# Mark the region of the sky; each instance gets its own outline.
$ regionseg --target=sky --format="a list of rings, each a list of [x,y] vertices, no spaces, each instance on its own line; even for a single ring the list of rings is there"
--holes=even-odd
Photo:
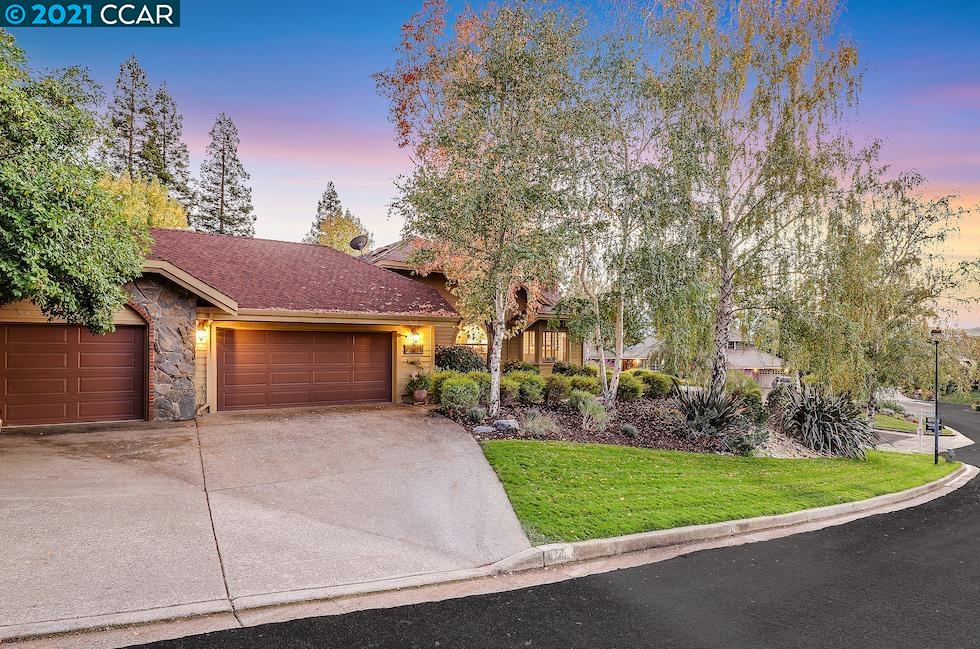
[[[195,175],[207,144],[208,132],[218,112],[228,113],[238,126],[241,140],[240,157],[251,176],[258,237],[298,241],[310,227],[318,198],[329,180],[335,182],[342,202],[360,217],[380,245],[399,238],[401,223],[387,212],[395,193],[395,178],[411,169],[407,153],[395,146],[386,100],[377,94],[371,74],[391,65],[400,27],[422,0],[372,0],[360,3],[298,0],[271,12],[268,3],[249,0],[182,0],[180,28],[11,28],[35,69],[83,64],[110,93],[121,61],[135,53],[154,87],[165,80],[184,117],[184,133]],[[980,0],[850,0],[841,19],[839,29],[857,42],[865,74],[860,104],[846,126],[858,141],[883,140],[883,159],[898,169],[915,169],[927,177],[931,194],[958,193],[960,206],[980,205]],[[964,221],[961,233],[946,245],[951,260],[980,255],[980,212]],[[973,306],[959,309],[959,326],[980,327],[980,308]]]

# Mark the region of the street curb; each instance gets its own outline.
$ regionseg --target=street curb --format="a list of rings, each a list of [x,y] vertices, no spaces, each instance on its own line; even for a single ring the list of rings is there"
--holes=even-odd
[[[956,470],[938,480],[902,491],[862,500],[783,514],[676,528],[600,539],[533,546],[485,566],[441,572],[421,574],[354,584],[245,596],[230,600],[215,600],[191,604],[103,615],[0,627],[0,643],[72,632],[169,621],[179,625],[181,619],[224,613],[274,609],[304,603],[325,603],[338,600],[397,593],[408,590],[464,582],[477,582],[481,579],[511,573],[517,573],[671,546],[680,546],[749,535],[758,532],[800,526],[799,532],[809,531],[814,523],[838,519],[844,522],[896,509],[894,505],[918,505],[910,501],[931,496],[930,500],[955,490],[980,473],[976,467],[962,463]]]

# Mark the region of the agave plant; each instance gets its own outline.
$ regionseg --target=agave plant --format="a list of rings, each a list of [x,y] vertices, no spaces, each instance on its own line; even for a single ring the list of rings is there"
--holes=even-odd
[[[746,409],[741,398],[734,393],[727,392],[723,389],[707,388],[682,388],[675,380],[674,391],[681,412],[685,417],[688,429],[694,435],[726,436],[731,433],[741,431],[747,425]]]
[[[848,395],[837,395],[809,386],[803,386],[801,390],[791,390],[782,409],[780,424],[785,432],[797,438],[806,446],[816,451],[865,461],[868,448],[873,448],[878,441],[878,436],[869,425],[860,409]]]

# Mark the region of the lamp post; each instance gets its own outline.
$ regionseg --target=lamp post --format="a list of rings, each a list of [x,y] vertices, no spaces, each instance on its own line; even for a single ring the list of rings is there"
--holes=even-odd
[[[940,340],[942,336],[942,330],[937,328],[931,330],[930,337],[934,345],[935,355],[935,371],[934,394],[934,464],[938,464],[939,460],[939,442],[940,430],[942,425],[939,415],[939,355],[938,353]]]

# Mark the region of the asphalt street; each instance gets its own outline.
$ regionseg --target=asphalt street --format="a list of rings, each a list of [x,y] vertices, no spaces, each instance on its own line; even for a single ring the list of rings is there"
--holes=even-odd
[[[980,647],[980,482],[977,478],[950,495],[913,508],[777,540],[694,553],[663,562],[521,590],[391,609],[367,611],[231,630],[144,645],[156,649],[442,648],[535,648],[590,649],[640,647],[675,648],[968,648]],[[971,413],[958,406],[944,406],[942,413],[947,423],[973,439],[980,439],[980,413]],[[960,460],[980,465],[980,451],[972,446],[956,451]]]

